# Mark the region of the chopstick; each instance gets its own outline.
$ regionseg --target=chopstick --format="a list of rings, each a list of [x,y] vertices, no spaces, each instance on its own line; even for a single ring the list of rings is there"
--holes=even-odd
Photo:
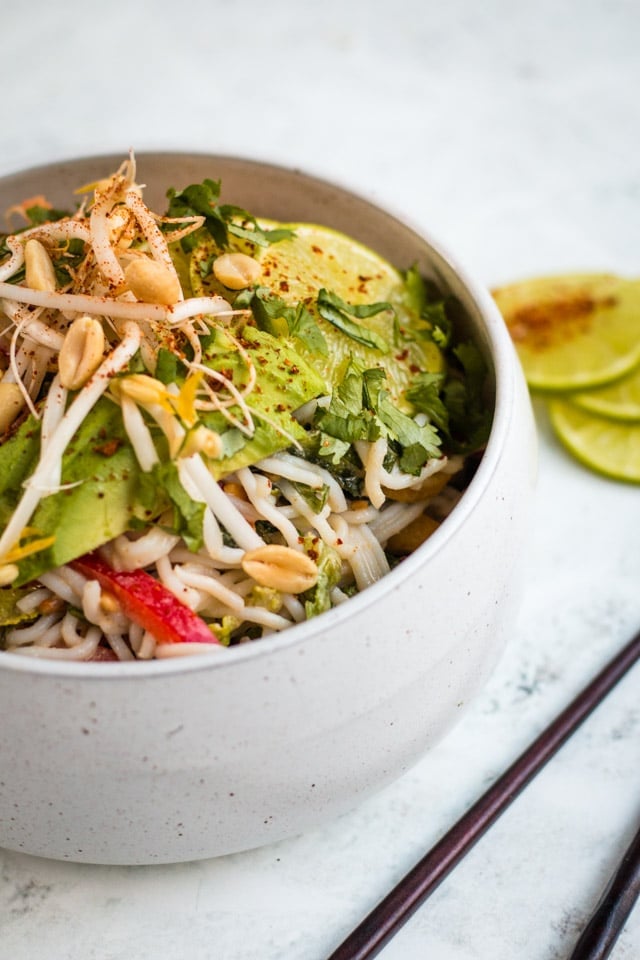
[[[376,906],[330,956],[327,960],[371,960],[431,894],[546,763],[635,663],[640,656],[640,630],[529,746],[522,754]],[[598,956],[584,955],[573,960],[597,960]],[[612,933],[616,925],[613,921]]]
[[[609,955],[640,893],[640,828],[623,856],[575,947],[569,960],[605,960]]]

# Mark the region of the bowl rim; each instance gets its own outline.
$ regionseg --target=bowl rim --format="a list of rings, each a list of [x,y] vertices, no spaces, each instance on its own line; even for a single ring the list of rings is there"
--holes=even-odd
[[[518,367],[515,352],[499,311],[487,288],[468,273],[455,256],[421,224],[417,223],[408,215],[359,191],[347,182],[298,166],[287,166],[278,161],[225,153],[157,149],[135,151],[139,168],[147,158],[176,161],[205,160],[215,162],[237,162],[258,168],[272,169],[349,195],[374,211],[390,218],[414,233],[433,255],[455,275],[475,305],[482,320],[494,370],[495,384],[495,401],[492,425],[487,445],[474,476],[451,513],[429,539],[380,580],[342,604],[316,617],[254,642],[210,652],[150,661],[60,661],[17,655],[0,655],[0,670],[61,680],[122,681],[136,679],[167,678],[177,674],[234,668],[236,664],[277,655],[281,651],[308,643],[355,616],[374,599],[390,593],[416,569],[425,567],[466,521],[483,497],[499,463],[512,417]],[[121,164],[124,154],[97,153],[58,159],[0,175],[0,186],[34,174],[46,175],[85,162]]]

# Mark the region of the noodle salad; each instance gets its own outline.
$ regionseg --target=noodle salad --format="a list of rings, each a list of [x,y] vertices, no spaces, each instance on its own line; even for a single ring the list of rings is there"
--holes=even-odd
[[[426,539],[455,505],[475,469],[488,435],[492,413],[483,393],[487,370],[475,345],[456,336],[457,303],[443,295],[412,266],[400,271],[351,238],[319,225],[268,222],[220,199],[220,182],[212,180],[167,191],[167,210],[160,215],[147,207],[132,154],[112,176],[80,189],[76,212],[54,210],[43,196],[23,201],[6,213],[10,227],[0,240],[0,651],[7,653],[66,660],[134,660],[224,651],[227,646],[250,642],[321,614],[377,581]]]

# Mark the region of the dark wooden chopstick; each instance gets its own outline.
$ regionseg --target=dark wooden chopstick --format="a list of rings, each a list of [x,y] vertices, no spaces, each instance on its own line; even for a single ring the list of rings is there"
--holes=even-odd
[[[327,960],[371,960],[430,895],[515,798],[635,663],[640,656],[640,630],[535,740],[444,836],[409,872],[352,932]]]
[[[640,893],[640,828],[626,850],[617,869],[614,873],[586,927],[578,940],[569,960],[605,960],[609,955]]]

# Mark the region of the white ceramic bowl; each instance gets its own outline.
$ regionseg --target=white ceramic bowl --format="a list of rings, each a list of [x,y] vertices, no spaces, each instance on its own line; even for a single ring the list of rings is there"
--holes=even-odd
[[[167,185],[180,187],[208,176],[222,179],[224,200],[281,220],[321,222],[352,234],[403,268],[415,263],[463,303],[471,330],[495,373],[495,416],[489,444],[476,475],[452,514],[423,546],[377,584],[335,610],[277,636],[211,656],[139,663],[61,664],[0,654],[0,846],[48,857],[100,863],[141,864],[203,858],[254,847],[301,832],[348,809],[376,789],[402,774],[453,725],[492,670],[508,637],[520,588],[517,573],[533,485],[535,441],[528,397],[516,357],[491,297],[446,257],[432,241],[353,193],[298,172],[245,160],[197,155],[139,155],[138,168],[150,204],[161,209]],[[113,172],[122,158],[104,157],[56,164],[5,178],[0,184],[0,209],[44,190],[55,205],[69,206],[72,188]]]

